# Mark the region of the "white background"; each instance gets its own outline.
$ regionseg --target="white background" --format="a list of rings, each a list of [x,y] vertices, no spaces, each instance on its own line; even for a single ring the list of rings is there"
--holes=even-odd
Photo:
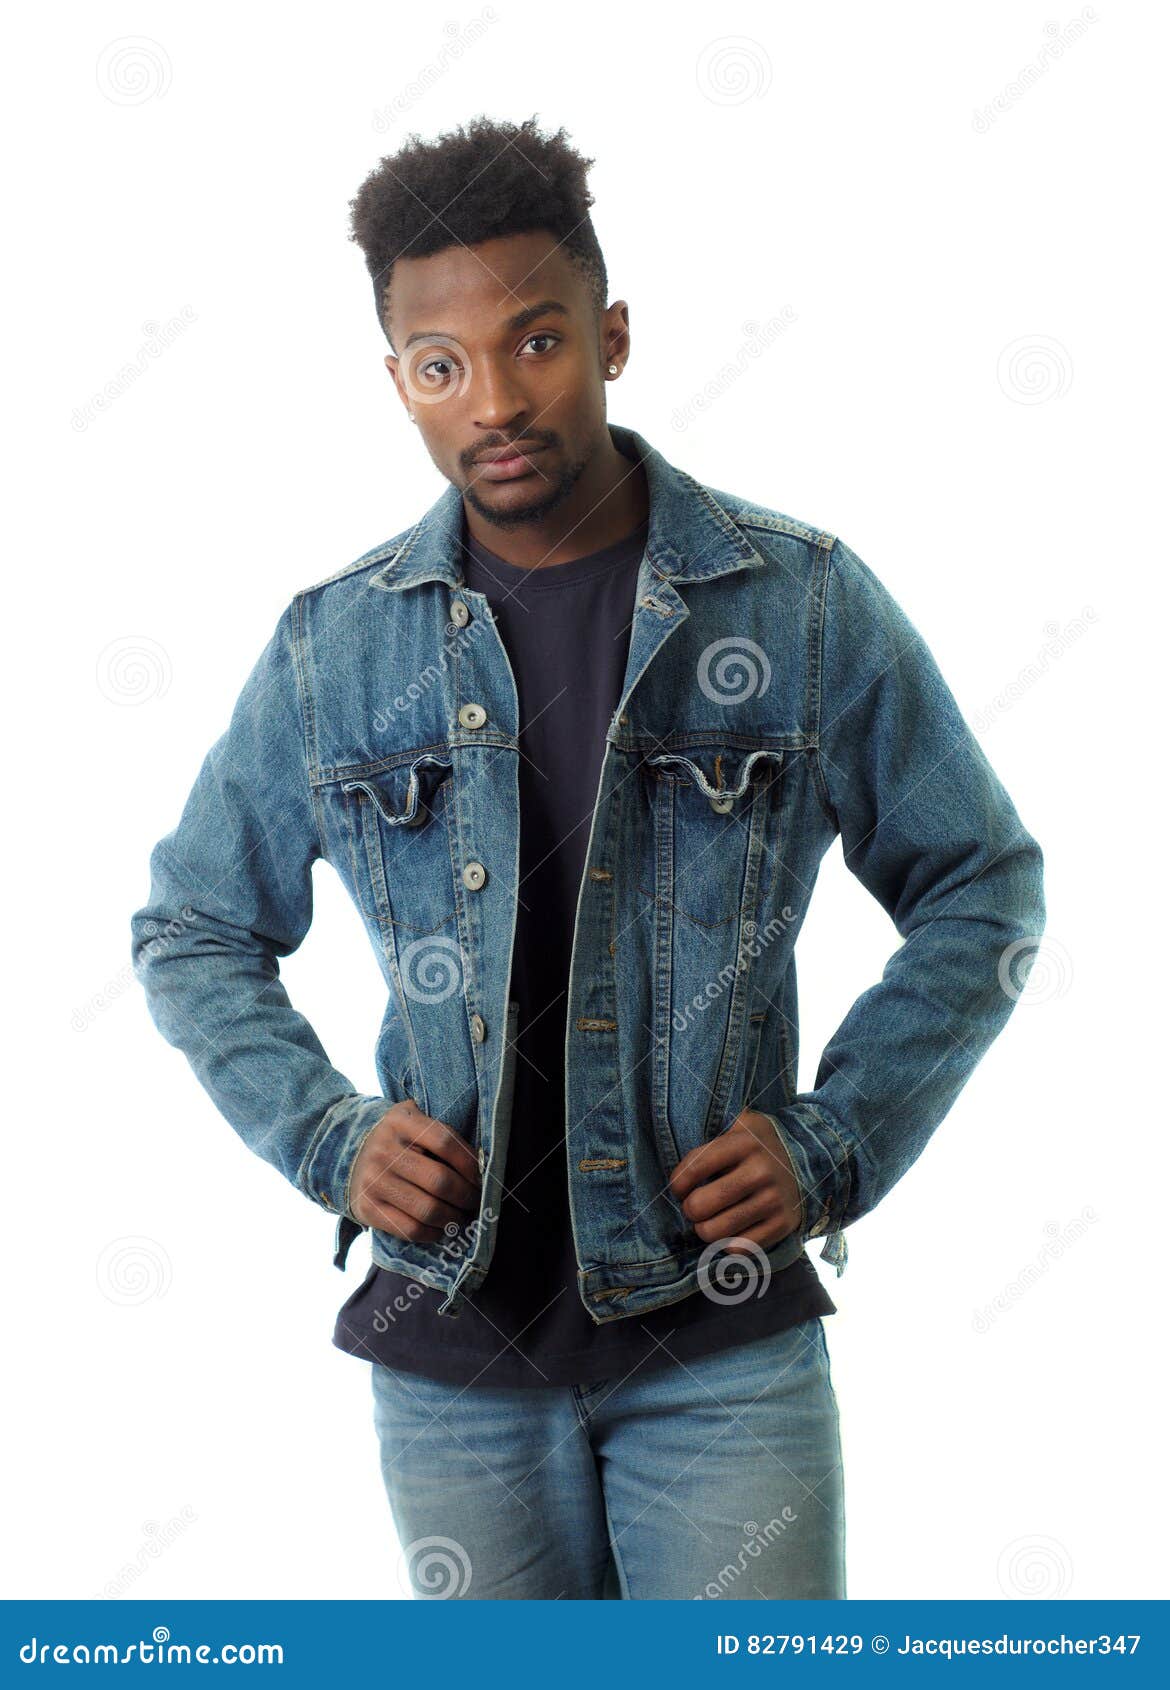
[[[150,1022],[129,966],[129,914],[145,900],[149,849],[168,828],[288,598],[410,524],[444,489],[391,389],[365,265],[347,235],[348,201],[379,157],[481,112],[565,129],[587,157],[613,297],[629,301],[633,355],[609,411],[697,477],[842,535],[886,583],[923,634],[1045,857],[1049,934],[1024,999],[915,1168],[855,1229],[828,1330],[845,1443],[849,1597],[1161,1596],[1164,1133],[1163,817],[1165,274],[1158,252],[1163,35],[1155,7],[743,5],[569,9],[497,0],[494,8],[66,6],[10,29],[7,82],[7,459],[16,472],[6,561],[9,800],[6,1226],[8,1596],[399,1597],[398,1554],[378,1466],[367,1365],[331,1346],[333,1315],[368,1265],[364,1238],[343,1277],[330,1265],[334,1222],[245,1149]],[[367,1092],[384,993],[360,923],[328,866],[317,865],[315,927],[283,976],[341,1070]],[[803,1088],[829,1035],[898,942],[891,924],[844,867],[834,846],[799,946]],[[719,379],[761,324],[792,319],[731,384]],[[712,380],[722,389],[680,429],[677,414]],[[158,358],[142,349],[173,318],[183,325]]]

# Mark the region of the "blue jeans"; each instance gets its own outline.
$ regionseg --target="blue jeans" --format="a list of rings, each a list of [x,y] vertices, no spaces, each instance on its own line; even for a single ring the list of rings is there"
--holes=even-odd
[[[423,1599],[729,1599],[844,1598],[844,1498],[838,1412],[822,1318],[818,1315],[773,1335],[700,1358],[577,1386],[458,1387],[372,1363],[372,1380],[383,1477],[405,1561],[404,1592]]]

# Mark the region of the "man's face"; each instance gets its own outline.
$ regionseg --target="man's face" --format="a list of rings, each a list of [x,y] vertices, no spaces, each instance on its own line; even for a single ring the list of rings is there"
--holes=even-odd
[[[550,232],[538,231],[486,241],[474,247],[453,246],[429,257],[396,261],[390,289],[390,328],[398,354],[384,360],[437,468],[485,519],[502,528],[540,520],[569,496],[593,455],[607,444],[604,372],[608,361],[624,362],[627,315],[624,301],[609,306],[599,322],[585,279]],[[518,452],[508,461],[486,461],[514,444]]]

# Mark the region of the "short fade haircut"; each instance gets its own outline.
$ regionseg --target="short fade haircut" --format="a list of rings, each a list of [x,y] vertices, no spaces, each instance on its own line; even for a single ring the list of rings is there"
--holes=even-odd
[[[401,151],[380,161],[351,200],[351,239],[360,246],[371,277],[379,322],[392,348],[389,326],[389,291],[394,261],[404,257],[426,257],[454,245],[473,246],[485,240],[537,230],[549,230],[581,270],[598,315],[606,308],[608,285],[606,266],[588,210],[593,201],[585,176],[594,159],[581,157],[568,143],[563,127],[550,137],[538,131],[535,114],[518,125],[480,115],[429,142],[412,133]]]

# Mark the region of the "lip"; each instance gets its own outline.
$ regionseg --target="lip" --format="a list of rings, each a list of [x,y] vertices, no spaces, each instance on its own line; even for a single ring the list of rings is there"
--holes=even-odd
[[[488,454],[476,460],[476,468],[483,479],[494,481],[515,479],[535,472],[530,460],[546,449],[540,445],[522,449],[512,448],[503,449],[499,452]]]

